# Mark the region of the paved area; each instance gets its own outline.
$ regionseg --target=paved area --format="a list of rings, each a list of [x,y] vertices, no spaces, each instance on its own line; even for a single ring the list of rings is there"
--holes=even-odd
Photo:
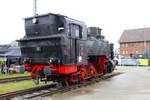
[[[44,99],[53,100],[150,100],[150,71],[148,67],[140,67],[134,66],[136,67],[118,67],[116,71],[121,71],[126,73],[116,76],[112,78],[90,86],[78,89],[62,94],[57,94],[51,97],[47,97]]]

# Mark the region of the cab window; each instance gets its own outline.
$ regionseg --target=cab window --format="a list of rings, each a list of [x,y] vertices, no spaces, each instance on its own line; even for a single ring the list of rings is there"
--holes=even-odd
[[[70,31],[71,37],[76,38],[82,38],[82,29],[80,25],[72,24],[70,24]]]

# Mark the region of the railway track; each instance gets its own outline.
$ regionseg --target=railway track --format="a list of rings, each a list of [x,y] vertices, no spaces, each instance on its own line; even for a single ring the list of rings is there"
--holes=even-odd
[[[25,95],[26,94],[35,92],[41,90],[54,87],[57,85],[55,84],[49,84],[51,85],[47,85],[36,87],[31,88],[27,89],[21,90],[16,91],[3,94],[0,94],[0,100],[8,100],[14,97],[21,95]]]
[[[30,76],[22,76],[20,77],[8,78],[0,79],[0,84],[5,83],[12,82],[16,82],[20,81],[27,80],[31,79]]]
[[[56,86],[58,85],[54,84],[43,86],[37,87],[23,90],[12,92],[5,94],[1,94],[0,96],[0,100],[3,99],[8,99],[19,96],[23,97],[20,99],[28,99],[26,100],[38,97],[43,97],[48,96],[58,93],[62,92],[61,93],[65,92],[78,88],[88,86],[89,84],[93,84],[102,80],[105,80],[114,76],[121,74],[120,72],[116,72],[118,73],[114,73],[106,75],[101,78],[92,80],[93,81],[88,81],[83,83],[70,86],[66,87],[58,87]]]
[[[99,82],[103,80],[105,80],[117,75],[122,74],[119,72],[117,73],[109,74],[104,76],[101,78],[90,81],[85,82],[80,84],[73,85],[71,86],[58,88],[54,90],[53,89],[49,89],[47,92],[41,93],[31,96],[24,98],[26,99],[30,99],[38,97],[43,97],[52,95],[58,93],[63,93],[74,89],[83,87],[87,86],[91,84],[93,84],[97,82]]]

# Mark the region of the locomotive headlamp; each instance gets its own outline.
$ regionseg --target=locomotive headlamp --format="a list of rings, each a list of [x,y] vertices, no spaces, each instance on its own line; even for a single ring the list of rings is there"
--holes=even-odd
[[[54,58],[50,58],[49,61],[49,63],[52,63],[54,60]]]
[[[34,24],[38,24],[38,19],[34,18],[32,20],[33,25]]]
[[[50,59],[49,62],[52,63],[52,59]]]

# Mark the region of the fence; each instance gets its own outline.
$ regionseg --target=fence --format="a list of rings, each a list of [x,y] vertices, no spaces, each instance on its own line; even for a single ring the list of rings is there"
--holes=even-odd
[[[134,66],[148,66],[149,64],[149,59],[120,59],[119,64],[120,65]]]

